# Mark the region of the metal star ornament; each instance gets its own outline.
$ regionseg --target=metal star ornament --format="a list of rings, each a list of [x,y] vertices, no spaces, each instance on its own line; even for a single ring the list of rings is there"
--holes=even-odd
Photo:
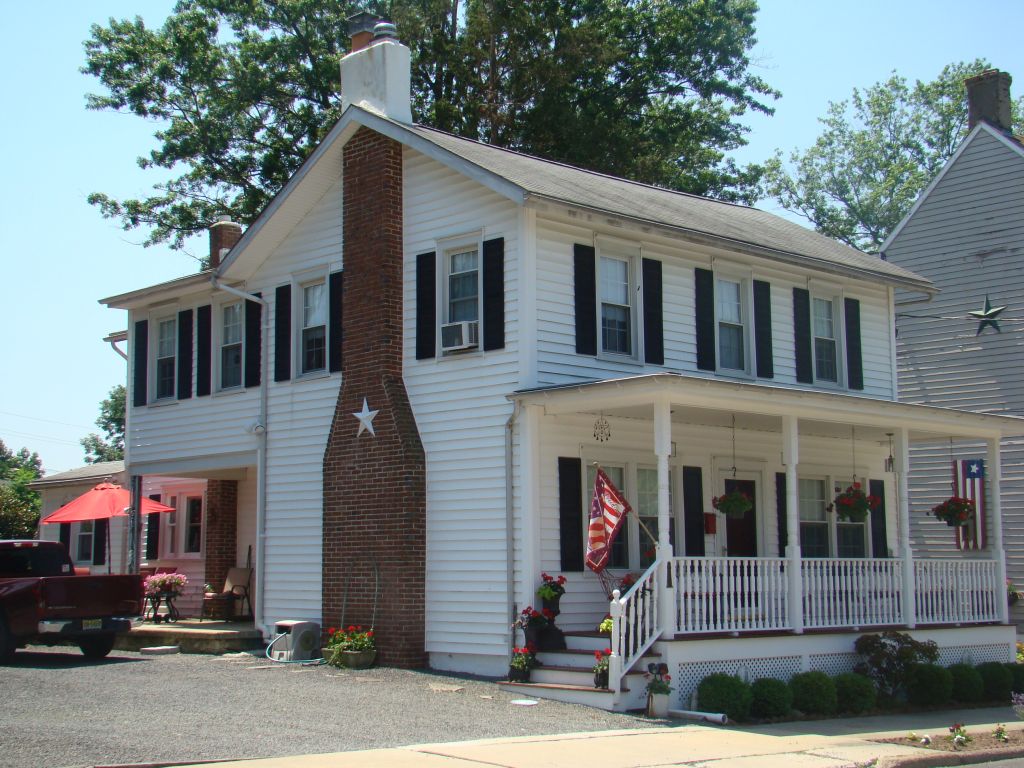
[[[1006,306],[993,307],[987,294],[983,310],[969,312],[969,315],[979,320],[979,326],[976,333],[976,336],[980,335],[988,325],[993,327],[997,333],[1001,332],[997,318],[1006,308]]]
[[[368,431],[372,436],[376,436],[372,422],[374,418],[379,412],[379,410],[369,410],[367,400],[364,396],[362,411],[351,414],[359,421],[359,428],[357,433],[357,437],[361,436],[364,431]]]

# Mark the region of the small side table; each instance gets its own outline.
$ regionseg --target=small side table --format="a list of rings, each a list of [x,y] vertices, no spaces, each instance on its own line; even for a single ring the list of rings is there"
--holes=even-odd
[[[144,620],[148,620],[156,623],[163,621],[170,622],[176,622],[180,619],[180,614],[174,603],[177,594],[172,592],[161,592],[146,596],[147,607],[144,616]],[[167,613],[164,617],[158,613],[162,602],[167,608]]]

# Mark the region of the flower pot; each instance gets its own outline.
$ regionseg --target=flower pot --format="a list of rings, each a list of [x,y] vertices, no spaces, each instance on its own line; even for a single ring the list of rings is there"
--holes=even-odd
[[[1013,605],[1017,603],[1019,599],[1019,594],[1015,593],[1010,593],[1012,594],[1008,594],[1008,605]]]
[[[649,693],[647,703],[647,716],[657,718],[665,718],[668,716],[669,702],[669,694],[663,694]]]
[[[376,657],[376,650],[372,649],[368,650],[347,650],[342,652],[341,657],[342,666],[352,669],[367,669],[372,665]]]
[[[529,648],[534,649],[540,649],[540,639],[542,627],[528,625],[523,628],[524,636],[524,645]]]
[[[607,669],[594,672],[594,684],[595,688],[607,689],[609,682],[609,671]]]
[[[549,624],[541,629],[538,637],[537,650],[548,651],[565,650],[567,647],[564,634],[560,629],[553,624]]]
[[[561,595],[557,595],[556,597],[550,599],[546,598],[542,598],[542,608],[550,611],[554,617],[560,614],[559,602],[560,602]]]
[[[945,521],[948,527],[962,527],[967,525],[967,521],[960,521],[948,519]]]
[[[508,680],[511,682],[518,682],[522,683],[529,682],[531,670],[528,668],[519,668],[511,666],[510,665],[508,673]]]

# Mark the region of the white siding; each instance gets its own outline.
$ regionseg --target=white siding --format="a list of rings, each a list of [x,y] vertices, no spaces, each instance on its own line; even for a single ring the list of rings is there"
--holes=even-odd
[[[513,409],[505,396],[515,389],[519,377],[517,345],[518,210],[512,203],[416,152],[404,151],[405,298],[405,381],[426,455],[427,481],[427,573],[426,646],[433,666],[464,669],[470,656],[475,669],[498,673],[507,663],[508,640],[506,542],[505,424]],[[482,239],[505,238],[505,349],[420,360],[415,360],[416,254],[437,250],[437,241],[482,230]],[[462,655],[463,662],[455,662],[447,654]]]

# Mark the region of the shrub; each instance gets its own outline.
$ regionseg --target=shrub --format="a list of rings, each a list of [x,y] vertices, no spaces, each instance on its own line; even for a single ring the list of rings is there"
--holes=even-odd
[[[753,683],[751,687],[753,698],[751,708],[751,712],[754,716],[764,718],[779,717],[787,715],[792,707],[792,693],[788,685],[783,681],[773,678],[760,678]]]
[[[908,673],[907,686],[908,701],[918,706],[931,705],[941,706],[947,704],[951,698],[954,684],[952,675],[950,671],[936,664],[919,664],[912,666]]]
[[[1011,688],[1013,692],[1020,693],[1024,693],[1024,664],[1014,663],[1009,663],[1005,665],[1011,674],[1013,681]]]
[[[979,672],[973,667],[966,664],[955,664],[948,668],[953,680],[952,696],[955,701],[966,703],[978,702],[984,698],[984,682]]]
[[[909,634],[890,631],[879,634],[869,634],[860,636],[853,647],[863,660],[854,670],[874,680],[880,693],[886,698],[901,695],[906,689],[907,671],[915,664],[936,662],[938,658],[938,648],[936,643],[932,641],[923,642],[914,640]]]
[[[877,693],[874,681],[862,675],[854,673],[844,673],[835,677],[834,682],[840,711],[856,714],[872,710],[876,706]]]
[[[716,673],[704,678],[698,688],[698,700],[700,708],[705,711],[725,713],[733,721],[742,721],[748,717],[753,699],[753,694],[750,685],[741,680],[738,676]]]
[[[1013,683],[1013,675],[1002,663],[994,662],[981,663],[975,667],[983,681],[985,699],[1002,703],[1009,700]]]
[[[830,715],[835,713],[837,709],[837,696],[835,682],[824,673],[819,671],[812,671],[795,675],[790,679],[790,686],[793,696],[793,704],[794,708],[806,714],[815,714]]]

